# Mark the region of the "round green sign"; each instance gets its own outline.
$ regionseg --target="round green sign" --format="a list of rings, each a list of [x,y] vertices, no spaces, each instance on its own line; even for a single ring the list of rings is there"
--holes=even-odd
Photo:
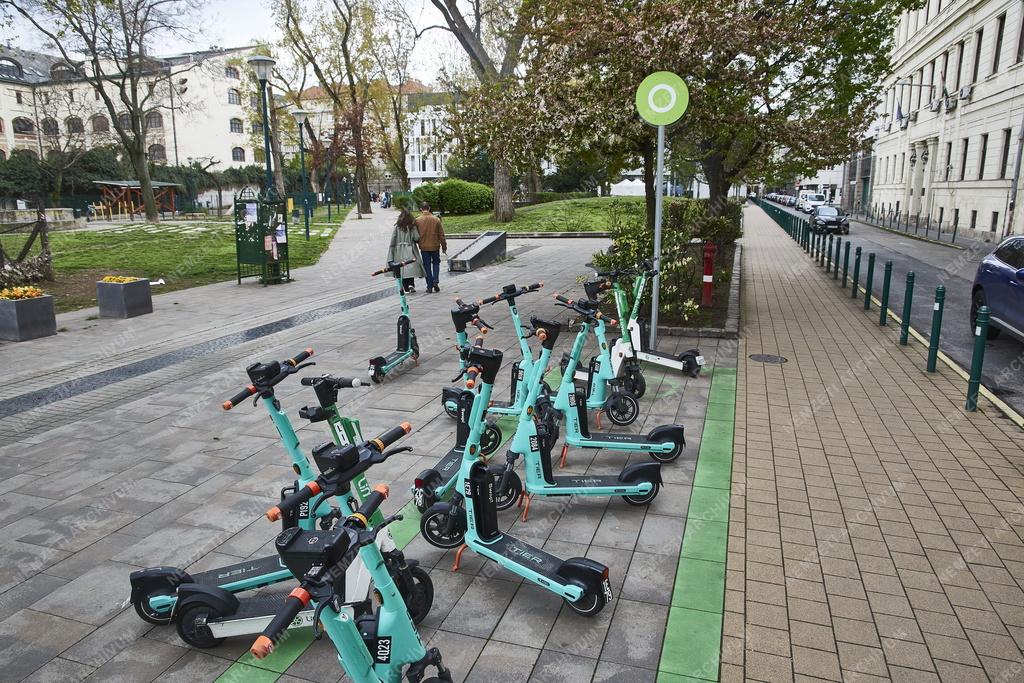
[[[653,125],[660,126],[669,125],[677,121],[683,114],[687,108],[689,99],[688,89],[683,80],[677,75],[671,72],[662,71],[653,73],[646,77],[637,89],[635,101],[640,116],[647,122]]]

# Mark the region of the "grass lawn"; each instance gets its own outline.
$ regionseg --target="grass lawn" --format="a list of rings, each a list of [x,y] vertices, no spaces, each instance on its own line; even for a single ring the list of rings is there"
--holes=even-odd
[[[593,197],[595,198],[563,200],[539,204],[517,209],[514,220],[510,223],[495,223],[489,213],[464,216],[444,216],[443,221],[445,232],[451,234],[492,230],[504,230],[512,232],[574,232],[607,230],[620,220],[623,205],[643,205],[644,197]]]
[[[131,224],[96,231],[54,232],[50,237],[56,281],[39,283],[46,292],[54,295],[57,310],[63,312],[96,305],[95,282],[106,275],[125,275],[164,279],[167,283],[154,291],[160,293],[236,278],[236,257],[233,226],[225,223],[191,224]],[[302,223],[289,226],[290,266],[294,268],[315,264],[338,232],[337,227],[328,228],[330,235],[321,235],[326,228],[319,226],[313,229],[308,243],[303,237]],[[6,253],[17,253],[26,238],[25,234],[8,234],[1,239]]]

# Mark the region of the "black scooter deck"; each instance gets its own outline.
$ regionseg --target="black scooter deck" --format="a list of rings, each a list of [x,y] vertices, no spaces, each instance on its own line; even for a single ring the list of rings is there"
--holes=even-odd
[[[556,573],[562,564],[562,560],[521,540],[508,536],[503,535],[493,542],[484,544],[485,548],[514,562],[529,567],[550,580],[562,582]]]
[[[618,488],[636,485],[623,482],[618,475],[596,475],[582,474],[580,475],[556,475],[551,477],[551,481],[555,486],[574,487],[614,487]],[[551,495],[549,492],[544,495]]]
[[[640,434],[618,433],[606,433],[602,432],[591,436],[591,440],[596,441],[602,441],[616,443],[658,444],[664,442],[650,439],[644,435]]]
[[[258,577],[287,570],[282,564],[279,555],[272,555],[221,567],[192,575],[193,582],[210,586],[221,586],[242,581],[250,581]]]

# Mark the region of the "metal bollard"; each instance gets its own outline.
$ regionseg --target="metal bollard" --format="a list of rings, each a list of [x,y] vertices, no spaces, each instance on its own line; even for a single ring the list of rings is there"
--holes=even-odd
[[[974,332],[975,340],[967,393],[966,410],[973,412],[977,410],[977,402],[980,386],[985,349],[985,344],[987,340],[990,311],[987,306],[982,306],[978,309]]]
[[[842,286],[844,289],[847,285],[851,245],[849,241],[847,241],[844,246],[843,269]]]
[[[932,327],[930,336],[926,370],[929,372],[936,372],[936,366],[942,320],[944,307],[945,289],[944,285],[939,285],[936,289],[933,310]]]
[[[873,274],[876,256],[874,252],[869,254],[868,261],[868,265],[865,282],[864,310],[870,310],[873,282]]]
[[[852,285],[851,298],[855,298],[858,296],[860,269],[862,251],[862,247],[858,246],[855,252],[855,258]]]
[[[914,271],[909,271],[906,277],[905,294],[902,316],[901,331],[899,343],[905,347],[908,343],[910,320],[912,309],[915,275]]]
[[[827,238],[827,247],[825,251],[825,255],[824,260],[825,262],[826,274],[829,274],[831,272],[832,264],[832,255],[833,237],[830,233]]]
[[[842,244],[842,238],[837,233],[836,238],[836,245],[834,257],[833,276],[833,280],[838,280],[841,248]]]
[[[883,284],[881,300],[881,308],[879,321],[879,325],[883,326],[887,326],[887,321],[889,304],[890,288],[893,265],[891,261],[887,261],[884,268]]]
[[[817,251],[818,237],[817,233],[811,231],[811,252],[810,252],[812,259],[817,260]]]

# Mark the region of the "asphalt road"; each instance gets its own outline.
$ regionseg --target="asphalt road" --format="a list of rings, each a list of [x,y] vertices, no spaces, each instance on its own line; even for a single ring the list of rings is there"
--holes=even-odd
[[[926,338],[930,336],[932,309],[936,287],[941,284],[947,288],[939,349],[966,369],[970,368],[974,341],[970,321],[970,300],[974,274],[980,262],[996,245],[980,242],[965,242],[962,249],[926,242],[853,221],[850,235],[842,237],[851,240],[851,250],[862,247],[861,287],[864,283],[869,252],[877,254],[872,293],[880,299],[885,262],[893,261],[893,272],[890,294],[890,307],[900,316],[902,312],[907,273],[914,270],[915,278],[911,325]],[[983,384],[1019,412],[1024,414],[1024,343],[1004,333],[998,339],[987,341],[983,372]],[[783,207],[786,211],[805,216],[793,208]],[[851,251],[850,274],[853,270],[853,251]]]

